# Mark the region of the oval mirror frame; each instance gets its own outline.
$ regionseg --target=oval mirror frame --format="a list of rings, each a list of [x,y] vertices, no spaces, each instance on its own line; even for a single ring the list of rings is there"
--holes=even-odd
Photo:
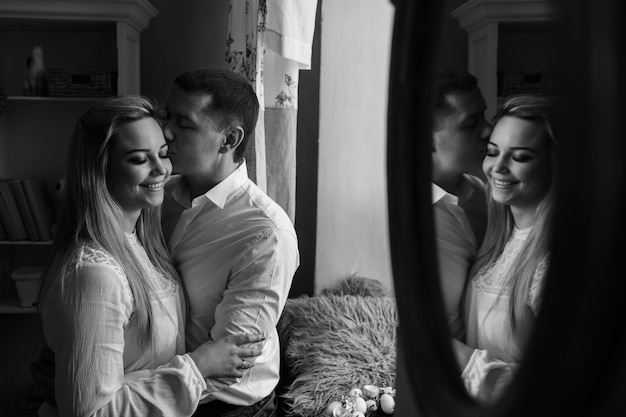
[[[626,333],[620,330],[626,321],[626,314],[621,306],[624,297],[623,258],[626,253],[626,227],[620,197],[613,197],[626,189],[626,144],[622,120],[626,111],[626,63],[623,45],[619,43],[626,31],[619,17],[626,15],[626,4],[620,0],[567,0],[558,2],[561,15],[560,40],[563,68],[563,94],[557,139],[560,143],[553,247],[550,268],[544,289],[543,304],[524,358],[513,381],[495,404],[484,406],[469,397],[460,379],[445,322],[437,271],[430,191],[431,168],[429,139],[432,120],[432,88],[443,8],[439,0],[396,0],[389,88],[387,155],[389,221],[392,267],[399,314],[398,340],[410,386],[404,390],[413,396],[421,416],[467,417],[472,416],[610,416],[626,414]]]

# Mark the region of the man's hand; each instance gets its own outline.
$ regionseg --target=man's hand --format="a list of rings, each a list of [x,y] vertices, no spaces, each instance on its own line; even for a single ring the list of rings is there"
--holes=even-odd
[[[34,382],[34,392],[39,398],[53,406],[56,406],[54,383],[55,379],[55,361],[54,354],[46,344],[41,349],[39,357],[36,362],[31,362],[30,368],[32,377]]]
[[[254,366],[254,361],[262,352],[262,343],[266,338],[262,335],[259,334],[255,335],[229,335],[215,341],[208,341],[201,345],[194,351],[188,354],[196,364],[201,374],[206,378],[232,377],[239,378],[243,376],[245,371]]]

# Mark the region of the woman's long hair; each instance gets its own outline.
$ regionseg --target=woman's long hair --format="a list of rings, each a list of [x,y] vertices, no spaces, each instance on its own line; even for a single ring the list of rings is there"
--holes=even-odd
[[[494,126],[503,117],[512,117],[529,121],[540,127],[550,153],[551,174],[550,185],[545,197],[537,206],[535,222],[519,254],[513,262],[503,292],[510,294],[509,312],[511,329],[516,340],[525,340],[533,314],[528,305],[530,287],[534,276],[540,263],[546,261],[549,255],[552,235],[551,230],[553,211],[553,196],[555,191],[556,169],[556,143],[552,125],[554,106],[552,99],[528,95],[511,96],[497,112],[493,122]],[[491,267],[502,253],[514,230],[515,223],[509,206],[495,202],[491,196],[491,187],[488,183],[487,196],[488,224],[483,244],[479,250],[477,258],[470,271],[470,277],[474,279]]]
[[[54,256],[44,275],[39,300],[40,307],[45,301],[46,293],[53,288],[58,289],[63,302],[77,302],[72,280],[76,278],[71,270],[79,253],[85,245],[91,245],[106,251],[115,259],[126,275],[134,298],[136,319],[139,331],[139,346],[153,349],[153,314],[150,302],[153,289],[148,278],[148,272],[135,254],[123,233],[124,215],[121,208],[109,192],[107,181],[111,145],[119,129],[127,123],[150,117],[161,123],[160,112],[149,99],[139,96],[127,96],[106,99],[90,107],[79,119],[75,127],[70,145],[65,186],[56,226]],[[162,235],[160,221],[160,207],[142,209],[136,228],[136,234],[151,261],[166,277],[178,280],[177,272],[173,266]]]

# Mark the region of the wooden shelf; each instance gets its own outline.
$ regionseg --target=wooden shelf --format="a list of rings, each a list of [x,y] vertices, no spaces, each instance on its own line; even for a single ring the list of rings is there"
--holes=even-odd
[[[7,102],[13,101],[18,102],[22,101],[45,102],[85,102],[92,101],[94,102],[100,100],[105,97],[99,98],[101,97],[52,97],[48,96],[44,97],[40,96],[7,96]]]
[[[134,94],[140,94],[140,34],[158,13],[148,0],[92,0],[88,1],[80,0],[2,0],[0,4],[0,24],[4,24],[9,28],[47,28],[66,29],[80,33],[86,25],[92,23],[94,31],[102,30],[105,23],[110,23],[103,28],[114,33],[117,40],[117,91],[119,95]],[[24,21],[31,21],[25,25]]]
[[[22,307],[17,298],[6,298],[0,298],[0,314],[32,314],[37,313],[37,307]]]
[[[53,241],[52,240],[42,241],[31,241],[27,240],[21,241],[6,241],[2,240],[1,242],[0,240],[0,245],[7,245],[28,246],[45,246],[52,245]]]

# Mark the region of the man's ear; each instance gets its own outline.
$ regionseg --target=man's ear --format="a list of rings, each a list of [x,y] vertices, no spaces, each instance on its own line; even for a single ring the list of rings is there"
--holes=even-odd
[[[245,133],[242,127],[238,126],[232,126],[226,131],[224,140],[220,148],[220,153],[226,153],[235,149],[240,145],[243,140]]]

